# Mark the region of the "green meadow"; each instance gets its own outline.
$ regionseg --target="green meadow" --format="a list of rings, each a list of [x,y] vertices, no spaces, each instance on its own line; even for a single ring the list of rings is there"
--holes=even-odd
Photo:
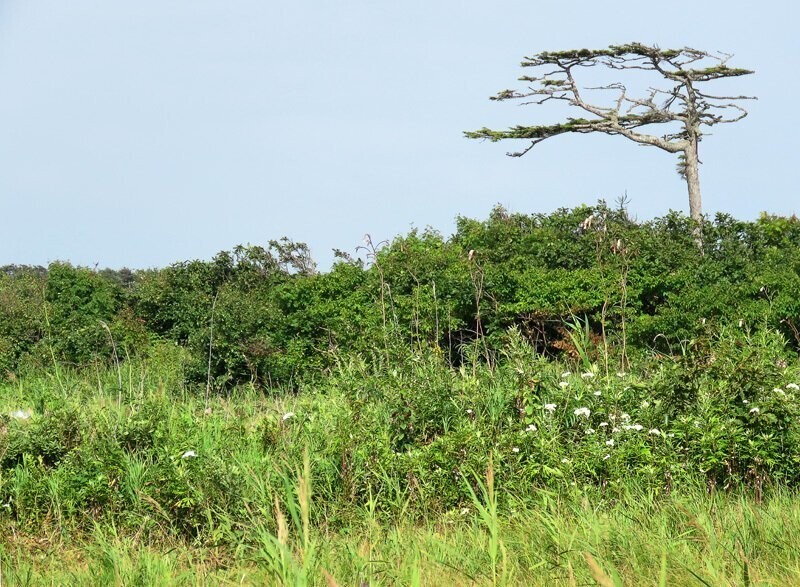
[[[510,214],[498,208],[484,221],[460,218],[453,236],[418,230],[383,244],[367,241],[360,260],[342,253],[330,271],[319,272],[304,245],[284,240],[222,252],[210,261],[189,261],[150,271],[96,270],[56,262],[47,267],[4,267],[0,279],[0,578],[9,585],[789,585],[800,577],[800,222],[766,215],[752,223],[721,216],[702,225],[704,248],[698,249],[692,222],[678,213],[643,223],[601,203],[545,215]]]

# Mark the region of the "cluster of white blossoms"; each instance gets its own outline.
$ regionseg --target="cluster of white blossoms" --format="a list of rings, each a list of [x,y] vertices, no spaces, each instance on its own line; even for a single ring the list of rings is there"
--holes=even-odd
[[[624,430],[634,430],[638,432],[639,431],[643,430],[643,426],[637,423],[638,424],[628,425],[623,425],[622,428]]]
[[[629,413],[609,413],[606,421],[595,423],[591,422],[593,411],[603,411],[599,405],[595,408],[591,402],[588,406],[573,408],[572,412],[577,419],[585,418],[587,421],[583,431],[586,437],[600,433],[599,442],[605,442],[608,450],[614,448],[620,438],[619,434],[623,432],[640,432],[652,437],[673,438],[674,434],[663,431],[656,427],[650,428],[636,422]],[[587,382],[597,377],[597,373],[590,371],[574,374],[569,371],[561,372],[560,388],[567,389],[573,385],[575,379],[567,380],[578,376]],[[789,383],[780,388],[775,388],[773,392],[786,397],[790,391],[800,391],[800,383]],[[758,415],[761,411],[760,407],[749,405],[749,400],[742,400],[751,415]],[[554,414],[559,404],[553,403],[543,403],[543,409],[548,414]],[[587,385],[587,392],[596,398],[601,398],[605,395],[602,389],[593,389]],[[647,410],[653,406],[652,400],[644,399],[639,405],[640,409]],[[537,431],[537,425],[530,423],[520,434],[528,433]],[[575,397],[579,402],[583,394],[579,385]],[[628,373],[620,372],[616,376],[622,379],[628,377]],[[602,457],[604,461],[611,457],[611,451]],[[571,461],[565,458],[561,462],[566,464]],[[700,428],[700,423],[696,421],[695,426]],[[519,452],[514,447],[513,452]],[[626,386],[625,391],[631,389]]]
[[[800,385],[794,383],[790,383],[785,385],[785,389],[791,391],[796,391],[800,390]],[[777,387],[773,389],[773,392],[785,397],[788,395],[784,389]]]
[[[561,374],[561,380],[558,385],[563,389],[567,388],[570,385],[568,381],[562,381],[568,378],[572,376],[572,372],[566,371]],[[580,377],[585,380],[589,380],[596,377],[596,373],[592,371],[588,371],[580,374]],[[599,392],[594,395],[600,395]]]
[[[587,418],[587,419],[590,417],[591,413],[590,409],[587,407],[581,407],[574,410],[574,415],[577,416],[583,416]]]

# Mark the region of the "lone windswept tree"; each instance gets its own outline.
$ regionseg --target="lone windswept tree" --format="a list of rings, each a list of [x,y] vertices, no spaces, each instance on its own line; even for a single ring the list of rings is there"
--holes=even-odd
[[[543,140],[566,133],[602,133],[622,136],[642,145],[656,147],[679,155],[678,172],[686,180],[689,196],[690,215],[698,224],[702,222],[702,206],[699,179],[698,145],[703,135],[702,127],[739,121],[747,115],[747,111],[736,102],[754,97],[707,94],[701,85],[715,80],[751,74],[751,70],[732,68],[726,64],[732,56],[724,53],[711,53],[691,48],[663,49],[638,43],[631,43],[598,50],[586,49],[539,53],[522,61],[522,67],[531,68],[536,75],[527,75],[518,79],[531,85],[525,90],[503,90],[490,99],[498,101],[520,99],[526,104],[543,104],[549,101],[562,101],[583,111],[581,118],[567,118],[566,122],[542,126],[517,126],[501,131],[484,128],[464,134],[469,138],[497,141],[505,139],[530,139],[530,144],[524,150],[506,154],[516,157],[522,156]],[[636,71],[653,72],[662,78],[662,87],[650,87],[643,97],[631,96],[627,87],[620,81],[593,87],[581,87],[575,79],[581,69],[599,66],[618,71]],[[605,106],[597,105],[587,100],[588,91],[613,93]],[[645,134],[640,130],[658,124],[668,125],[666,135]]]

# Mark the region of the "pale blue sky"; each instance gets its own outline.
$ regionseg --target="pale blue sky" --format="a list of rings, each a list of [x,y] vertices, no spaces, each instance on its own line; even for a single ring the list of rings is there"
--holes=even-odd
[[[516,87],[521,57],[540,51],[639,41],[667,47],[687,46],[736,53],[730,65],[755,69],[756,75],[737,79],[733,91],[757,95],[748,119],[718,128],[701,144],[701,179],[706,212],[726,211],[749,220],[763,210],[780,214],[800,212],[797,179],[797,121],[800,9],[791,1],[584,2],[472,1],[135,0],[0,0],[0,263],[45,264],[58,258],[82,265],[152,267],[190,258],[205,258],[240,243],[262,244],[284,235],[308,243],[324,268],[334,247],[352,251],[369,232],[376,241],[428,225],[450,234],[457,214],[484,218],[496,202],[519,212],[540,212],[629,194],[632,210],[641,220],[688,207],[685,186],[675,172],[675,158],[662,151],[639,147],[620,137],[573,135],[548,140],[522,159],[506,158],[511,143],[484,143],[462,139],[462,130],[560,120],[550,108],[491,102],[486,98],[502,88]]]

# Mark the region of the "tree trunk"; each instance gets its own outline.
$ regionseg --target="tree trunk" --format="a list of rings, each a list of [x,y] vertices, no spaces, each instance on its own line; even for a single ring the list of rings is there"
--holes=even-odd
[[[702,203],[700,190],[699,177],[698,138],[694,136],[689,139],[688,144],[684,152],[685,156],[685,176],[688,188],[690,216],[698,225],[702,223]]]
[[[689,139],[687,147],[684,151],[685,159],[685,176],[688,188],[690,217],[694,220],[696,224],[693,230],[694,239],[702,256],[704,251],[702,233],[702,225],[703,221],[701,193],[700,194],[699,173],[698,140],[697,135],[692,135]]]

